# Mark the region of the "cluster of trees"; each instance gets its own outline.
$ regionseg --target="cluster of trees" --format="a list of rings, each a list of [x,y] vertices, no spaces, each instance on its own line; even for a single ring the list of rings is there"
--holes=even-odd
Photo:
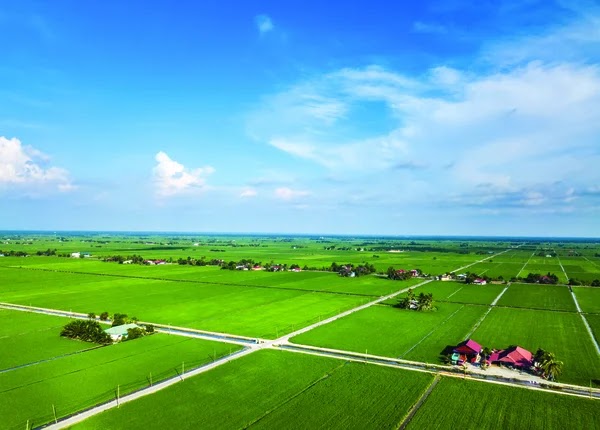
[[[330,267],[329,270],[333,272],[336,272],[342,276],[355,276],[357,277],[374,273],[377,271],[374,265],[368,263],[364,263],[359,265],[355,265],[350,263],[343,265],[333,262]],[[354,273],[354,275],[351,274]]]
[[[421,293],[417,296],[412,289],[409,289],[406,297],[401,298],[398,302],[394,307],[402,309],[410,309],[418,311],[431,311],[436,310],[433,304],[433,297],[432,293]]]
[[[581,280],[574,278],[570,278],[568,284],[574,286],[585,285],[595,287],[600,287],[600,279],[588,280]]]
[[[104,331],[99,322],[92,319],[86,320],[75,320],[65,325],[60,334],[60,336],[90,342],[106,345],[112,343],[111,337]]]
[[[38,256],[56,256],[57,254],[57,249],[48,249],[45,251],[37,251],[36,254]]]
[[[542,257],[547,257],[545,256],[549,255],[552,257],[556,257],[557,255],[558,254],[554,251],[548,250],[549,251],[543,250],[539,252],[535,255]]]
[[[546,351],[540,348],[536,352],[534,356],[534,365],[536,369],[540,372],[541,376],[549,380],[554,381],[562,372],[563,367],[564,363],[558,360],[557,359],[554,353]]]
[[[387,270],[387,275],[388,279],[393,280],[406,280],[412,278],[413,276],[412,272],[409,270],[398,270],[393,267],[390,266]],[[418,275],[422,274],[421,270],[419,269],[415,269]]]
[[[0,250],[0,254],[11,257],[25,257],[29,255],[27,252],[23,251],[17,251],[13,250],[5,251]]]
[[[216,259],[206,260],[205,255],[198,259],[193,258],[188,256],[187,259],[180,258],[177,260],[177,264],[181,265],[204,266],[210,265],[211,266],[219,266],[225,262],[220,259]]]
[[[551,284],[557,284],[559,279],[555,274],[549,272],[545,275],[534,273],[529,273],[524,280],[527,283]]]
[[[135,255],[130,255],[126,256],[118,255],[104,257],[103,260],[105,262],[116,262],[122,265],[124,261],[131,261],[132,264],[144,264],[145,260],[141,255],[133,254]]]

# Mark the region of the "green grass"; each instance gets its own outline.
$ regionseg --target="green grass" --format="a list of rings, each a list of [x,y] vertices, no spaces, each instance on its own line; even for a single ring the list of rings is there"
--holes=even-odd
[[[0,291],[0,301],[87,313],[92,312],[98,314],[104,311],[124,313],[150,322],[176,325],[206,330],[258,337],[275,337],[364,303],[370,299],[370,297],[341,294],[318,293],[301,290],[245,287],[233,285],[201,284],[183,282],[125,278],[84,274],[77,274],[19,269],[0,268],[0,278],[7,280],[7,288]],[[386,280],[379,280],[386,285]]]
[[[568,311],[576,311],[575,304],[568,288],[564,286],[533,284],[525,284],[513,283],[503,295],[497,303],[498,306],[504,306],[535,309],[559,310]]]
[[[466,429],[538,429],[542,430],[585,429],[598,428],[598,401],[548,393],[460,379],[443,378],[410,422],[408,429],[447,429],[459,427]]]
[[[600,344],[600,314],[586,314],[585,317],[588,323],[591,328],[597,343]]]
[[[242,358],[154,394],[105,412],[74,427],[84,429],[128,429],[167,428],[190,429],[202,427],[229,429],[243,428],[252,423],[259,427],[274,428],[393,428],[399,423],[432,379],[431,375],[386,368],[275,350],[264,350]]]
[[[573,292],[575,293],[578,302],[583,312],[594,313],[600,313],[600,288],[573,287]]]
[[[66,318],[25,312],[0,309],[0,371],[17,366],[96,347],[96,345],[60,337],[61,328],[71,320]]]
[[[221,343],[160,334],[92,350],[0,374],[0,414],[3,418],[2,425],[8,427],[23,427],[28,419],[32,428],[52,420],[52,404],[56,407],[57,415],[61,417],[92,406],[98,403],[114,399],[119,384],[121,395],[149,385],[149,377],[152,372],[153,382],[166,378],[176,376],[183,363],[187,370],[213,360],[214,354],[218,358],[240,348]]]
[[[487,309],[482,306],[474,306],[451,303],[439,303],[437,312],[418,312],[410,310],[403,310],[383,305],[371,307],[292,338],[293,343],[311,345],[352,351],[390,357],[398,357],[438,363],[440,354],[449,345],[455,345],[464,339],[476,322]]]
[[[539,347],[556,354],[557,359],[564,362],[563,374],[559,378],[559,382],[573,383],[588,386],[591,379],[600,380],[600,358],[580,317],[577,313],[558,312],[551,311],[503,308],[494,308],[471,337],[484,346],[501,349],[516,344],[534,353]]]

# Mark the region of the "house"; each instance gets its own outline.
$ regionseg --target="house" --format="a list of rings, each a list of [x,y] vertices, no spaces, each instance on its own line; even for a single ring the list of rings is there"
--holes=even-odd
[[[439,280],[444,281],[448,281],[452,279],[452,277],[450,275],[446,274],[439,276]]]
[[[252,270],[256,271],[261,270],[262,270],[262,266],[258,265],[254,265],[252,268]]]
[[[296,267],[290,270],[293,272],[301,272],[301,269],[298,267]]]
[[[527,350],[518,346],[513,346],[503,350],[497,351],[491,354],[489,361],[492,363],[503,364],[522,369],[527,369],[533,365],[533,354]]]
[[[128,335],[128,329],[139,328],[138,324],[130,323],[131,324],[126,324],[112,327],[103,331],[110,335],[113,342],[117,342],[126,339]]]
[[[125,260],[121,263],[124,264],[131,264],[134,262],[131,260]]]
[[[482,346],[472,339],[467,339],[469,340],[464,341],[457,345],[454,349],[452,358],[453,364],[462,364],[463,362],[478,363],[480,358],[480,353],[482,350]],[[455,355],[457,356],[455,360]]]
[[[419,271],[415,269],[413,269],[410,271],[412,276],[415,277],[419,276]]]
[[[463,274],[458,274],[457,277],[459,280],[466,280],[467,276],[466,274],[462,273]]]
[[[74,258],[79,258],[81,257],[81,253],[79,252],[73,252],[72,254],[71,252],[71,257]]]
[[[487,283],[486,279],[478,278],[473,281],[473,284],[478,285],[486,285]]]

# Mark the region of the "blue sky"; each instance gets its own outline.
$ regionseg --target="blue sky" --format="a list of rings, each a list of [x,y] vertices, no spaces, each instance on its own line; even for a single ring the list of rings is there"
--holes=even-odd
[[[0,226],[4,229],[89,230],[158,230],[162,231],[564,236],[600,236],[600,5],[596,2],[499,1],[363,2],[262,1],[258,2],[147,2],[0,1],[0,170]]]

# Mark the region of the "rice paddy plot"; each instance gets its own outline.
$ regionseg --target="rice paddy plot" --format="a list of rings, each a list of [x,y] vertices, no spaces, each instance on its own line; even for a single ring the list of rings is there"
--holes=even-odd
[[[432,380],[431,375],[356,363],[283,351],[263,350],[239,359],[156,393],[102,413],[75,426],[76,429],[131,429],[164,428],[193,429],[208,425],[213,428],[234,429],[251,427],[280,428],[366,429],[395,428]]]
[[[453,303],[439,303],[437,312],[420,312],[395,308],[383,305],[373,306],[292,338],[291,343],[303,344],[384,356],[408,358],[408,353],[414,358],[419,357],[433,363],[439,363],[440,355],[447,345],[462,340],[480,316],[486,311],[486,307],[465,305]]]
[[[491,304],[505,287],[505,285],[499,284],[475,285],[463,283],[465,282],[447,281],[433,281],[419,287],[414,290],[414,294],[426,293],[424,294],[432,293],[435,302],[450,302],[470,304],[479,304],[484,305]],[[386,300],[381,303],[392,305],[396,304],[406,294],[400,294],[399,296]]]
[[[99,403],[115,399],[118,391],[122,395],[166,378],[177,376],[182,369],[188,370],[211,361],[240,348],[228,344],[160,334],[155,335],[100,348],[0,374],[0,414],[4,428],[24,427],[29,419],[30,429],[54,420],[54,408],[59,418],[90,407]]]
[[[479,428],[503,430],[524,428],[541,430],[586,429],[598,428],[598,400],[584,399],[525,389],[452,378],[442,378],[409,424],[408,429],[441,428],[456,428],[475,429]]]
[[[485,262],[479,263],[467,269],[469,272],[474,273],[480,276],[487,276],[493,279],[496,279],[500,277],[507,281],[517,276],[522,267],[525,262],[520,262],[516,263],[510,262],[500,262],[493,258],[493,262]]]
[[[576,287],[572,287],[574,293],[577,298],[579,305],[583,312],[592,313],[600,313],[600,288]]]
[[[556,355],[557,359],[564,362],[563,374],[558,378],[559,382],[563,382],[589,386],[590,381],[596,381],[595,384],[600,385],[600,358],[579,314],[568,312],[561,312],[495,307],[487,316],[471,337],[482,345],[490,348],[503,349],[512,345],[518,345],[534,353],[539,348],[552,352]]]
[[[576,311],[576,307],[568,287],[564,286],[537,284],[527,284],[513,283],[502,296],[496,305],[501,306],[535,309],[541,309],[565,311]]]
[[[64,325],[69,322],[67,318],[17,311],[0,309],[0,372],[13,367],[50,359],[92,348],[96,345],[83,342],[75,341],[60,337],[60,333]]]
[[[545,275],[549,273],[556,275],[559,279],[559,283],[566,284],[568,280],[563,271],[557,260],[553,258],[552,262],[537,263],[533,261],[527,264],[521,273],[520,277],[525,278],[530,273],[536,273],[541,275]]]
[[[585,317],[592,331],[597,343],[600,344],[600,314],[586,314]]]
[[[370,299],[364,296],[317,293],[306,291],[246,287],[226,285],[184,283],[180,282],[34,271],[23,269],[0,269],[0,276],[11,277],[16,281],[10,283],[8,288],[0,292],[0,301],[87,313],[94,312],[125,313],[145,321],[255,337],[274,337],[281,335],[364,303]]]

